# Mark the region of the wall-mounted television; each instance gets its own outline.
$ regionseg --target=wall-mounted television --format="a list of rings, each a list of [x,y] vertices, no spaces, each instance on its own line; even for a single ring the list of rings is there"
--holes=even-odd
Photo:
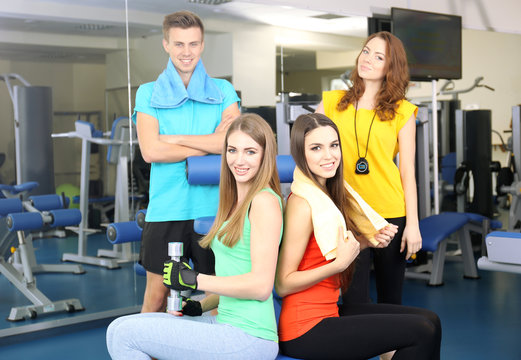
[[[424,81],[436,79],[462,79],[462,38],[461,34],[462,24],[460,16],[442,14],[397,8],[391,8],[391,25],[392,33],[400,39],[403,43],[407,54],[411,80],[418,81]]]

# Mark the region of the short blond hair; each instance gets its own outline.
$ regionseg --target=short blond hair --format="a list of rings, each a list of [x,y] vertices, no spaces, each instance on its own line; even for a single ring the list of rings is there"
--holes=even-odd
[[[201,19],[194,13],[189,11],[183,10],[165,16],[163,23],[163,35],[165,40],[169,41],[169,30],[172,28],[179,28],[186,29],[194,27],[200,28],[202,35],[204,39],[204,26]]]

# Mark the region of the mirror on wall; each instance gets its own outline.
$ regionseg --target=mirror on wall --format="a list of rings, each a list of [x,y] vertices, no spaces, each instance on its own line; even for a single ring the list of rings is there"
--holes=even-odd
[[[342,54],[339,54],[340,59],[340,63],[331,65],[321,69],[317,63],[317,58],[322,56],[320,51],[295,49],[279,46],[277,48],[277,93],[286,92],[291,92],[321,95],[322,91],[341,89],[347,89],[346,82],[352,67],[348,62],[341,59]]]
[[[144,290],[144,280],[136,276],[132,266],[139,250],[138,244],[111,245],[105,234],[108,223],[132,219],[145,198],[138,178],[132,174],[134,160],[139,152],[131,140],[136,135],[128,120],[130,101],[127,71],[127,49],[124,1],[111,2],[100,9],[101,1],[22,1],[4,4],[0,13],[0,156],[0,183],[7,186],[0,197],[21,197],[19,211],[38,213],[43,220],[40,228],[21,216],[18,229],[9,232],[5,216],[0,216],[0,286],[2,290],[0,340],[33,331],[35,323],[43,331],[78,322],[92,321],[123,308],[139,310]],[[157,30],[135,25],[130,34],[130,38],[145,36]],[[37,181],[38,187],[9,188],[8,186]],[[21,246],[16,230],[25,234],[25,245]],[[48,214],[60,207],[66,212]],[[62,226],[50,226],[50,221]]]
[[[69,208],[80,210],[83,216],[80,224],[60,229],[62,238],[47,232],[25,234],[33,242],[35,261],[78,266],[83,270],[59,273],[46,272],[35,275],[40,290],[54,300],[63,297],[78,299],[86,311],[37,315],[35,322],[50,323],[54,320],[85,321],[139,310],[143,298],[145,279],[135,273],[133,267],[139,251],[139,241],[114,246],[106,240],[107,224],[116,221],[132,220],[139,209],[146,208],[150,166],[141,159],[134,128],[127,116],[133,111],[135,94],[139,85],[155,80],[167,64],[168,57],[162,46],[162,22],[165,14],[184,9],[197,13],[205,24],[205,50],[202,57],[209,76],[228,79],[240,94],[244,109],[275,107],[279,92],[294,92],[316,94],[328,89],[349,67],[349,52],[358,47],[366,32],[359,17],[334,16],[307,9],[244,1],[198,3],[191,1],[142,0],[112,1],[23,0],[17,4],[5,5],[0,12],[0,69],[4,81],[0,81],[0,180],[1,184],[16,184],[18,180],[34,180],[17,174],[21,168],[41,171],[52,179],[47,192],[70,198]],[[47,98],[35,97],[47,106],[42,110],[31,105],[33,100],[19,100],[13,107],[14,87],[42,87],[50,94]],[[32,304],[0,274],[0,286],[10,291],[0,307],[0,312],[7,314],[11,308]],[[21,264],[20,252],[13,255],[6,249],[17,246],[17,240],[3,225],[0,230],[6,239],[0,246],[0,265],[10,262]],[[20,114],[31,120],[17,146],[16,140]],[[4,330],[12,333],[13,323],[0,321],[0,340]],[[35,151],[39,143],[33,139],[45,139],[46,145]],[[17,156],[32,159],[32,163],[17,160]],[[28,323],[22,321],[14,326],[21,328]],[[353,23],[339,28],[342,22]]]

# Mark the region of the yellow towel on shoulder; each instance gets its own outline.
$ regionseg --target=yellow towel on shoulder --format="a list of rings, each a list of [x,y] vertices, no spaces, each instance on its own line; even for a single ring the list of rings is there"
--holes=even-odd
[[[337,239],[339,225],[344,229],[344,237],[347,238],[348,232],[344,218],[342,214],[331,199],[310,179],[303,174],[298,167],[295,167],[291,189],[292,193],[305,199],[311,207],[313,228],[315,237],[320,250],[327,260],[335,259],[336,255]],[[355,200],[354,208],[357,210],[353,213],[349,214],[354,223],[358,226],[360,231],[375,245],[379,243],[374,238],[377,232],[388,224],[386,220],[376,213],[347,182],[343,182],[346,188]]]

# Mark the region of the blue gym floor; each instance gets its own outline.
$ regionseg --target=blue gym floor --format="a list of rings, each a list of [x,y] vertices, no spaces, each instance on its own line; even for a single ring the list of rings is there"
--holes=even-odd
[[[29,304],[27,300],[0,274],[0,332],[13,327],[34,326],[56,322],[77,316],[92,317],[91,321],[83,324],[71,325],[50,330],[31,333],[5,339],[0,338],[0,359],[26,359],[49,360],[72,359],[77,360],[110,359],[105,347],[105,329],[112,318],[111,311],[117,308],[129,308],[141,304],[145,278],[135,277],[131,264],[123,264],[122,268],[113,270],[85,265],[86,274],[81,275],[63,274],[47,274],[37,275],[38,287],[50,298],[55,300],[72,297],[79,298],[86,310],[72,314],[58,314],[15,323],[11,323],[5,320],[12,306]],[[438,313],[443,324],[442,359],[474,359],[521,359],[521,276],[515,274],[480,271],[480,280],[467,280],[462,278],[463,266],[462,262],[448,261],[445,266],[444,287],[427,287],[425,281],[405,279],[404,304],[428,308]],[[77,244],[74,238],[42,239],[34,241],[38,262],[43,263],[59,263],[62,252],[76,252]],[[94,255],[97,248],[111,248],[102,235],[89,236],[89,255]]]

